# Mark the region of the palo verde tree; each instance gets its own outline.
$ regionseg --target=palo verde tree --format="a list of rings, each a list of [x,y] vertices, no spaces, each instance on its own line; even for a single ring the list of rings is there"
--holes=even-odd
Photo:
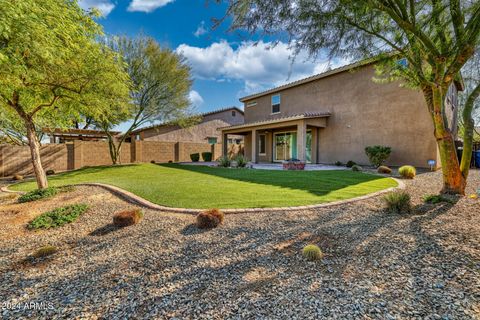
[[[86,110],[91,114],[104,114],[109,112],[110,106],[128,101],[128,75],[124,72],[122,62],[113,51],[100,44],[97,40],[102,34],[102,29],[93,19],[98,16],[95,12],[87,13],[80,8],[75,0],[24,0],[20,1],[0,0],[0,68],[0,108],[2,117],[9,119],[4,122],[11,128],[23,127],[30,149],[33,168],[39,188],[46,188],[48,184],[44,170],[42,166],[37,132],[46,127],[55,127],[66,128],[72,126],[71,122]]]
[[[308,50],[314,57],[324,50],[332,57],[343,57],[354,59],[377,56],[384,76],[391,79],[401,79],[408,85],[422,91],[434,126],[434,133],[439,149],[443,172],[444,186],[442,192],[464,194],[468,170],[466,165],[461,167],[457,158],[453,133],[447,119],[445,98],[449,87],[459,74],[462,67],[472,56],[479,41],[480,27],[480,1],[476,0],[306,0],[225,0],[229,4],[226,17],[232,17],[231,29],[245,30],[256,33],[287,35],[289,41],[296,50]],[[400,55],[408,61],[407,67],[395,63]],[[467,110],[464,116],[469,122],[471,114]]]
[[[472,145],[475,138],[480,139],[480,132],[477,131],[475,127],[475,120],[480,124],[480,47],[477,47],[474,56],[466,63],[462,69],[462,74],[465,85],[464,91],[459,100],[462,114],[461,122],[463,134],[464,150],[460,166],[462,171],[468,173],[470,165],[472,153]]]
[[[114,165],[120,161],[121,147],[126,138],[130,136],[133,131],[148,123],[173,121],[178,122],[183,122],[189,119],[190,107],[188,96],[191,87],[190,68],[185,62],[183,58],[167,48],[163,48],[153,39],[142,35],[132,39],[125,37],[114,37],[109,42],[109,46],[124,58],[126,71],[132,82],[130,89],[130,99],[131,103],[128,108],[119,109],[111,114],[100,119],[97,124],[108,136],[111,157]],[[111,130],[121,122],[127,122],[129,126],[125,133],[119,137],[112,136]]]

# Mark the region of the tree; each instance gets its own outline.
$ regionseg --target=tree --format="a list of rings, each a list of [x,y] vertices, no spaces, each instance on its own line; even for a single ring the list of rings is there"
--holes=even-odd
[[[473,141],[480,135],[480,133],[475,130],[475,117],[479,123],[480,121],[480,51],[478,47],[473,57],[466,63],[462,69],[462,73],[465,84],[465,89],[459,100],[462,113],[462,122],[461,120],[464,142],[464,149],[460,166],[462,171],[468,172],[471,162]]]
[[[448,124],[445,107],[445,97],[450,86],[459,74],[462,67],[472,56],[479,41],[480,27],[480,2],[471,0],[317,0],[228,0],[227,15],[219,23],[227,17],[232,17],[231,29],[244,29],[252,33],[274,34],[285,35],[297,52],[306,49],[314,56],[326,51],[330,58],[337,56],[356,59],[377,56],[380,69],[389,80],[403,79],[407,85],[421,90],[425,98],[434,126],[434,133],[439,149],[442,164],[444,185],[442,192],[464,194],[468,170],[465,166],[460,166],[457,158],[453,133]],[[409,61],[407,67],[397,64],[398,55]],[[463,117],[469,122],[471,114],[467,110]]]
[[[74,0],[46,0],[42,1],[30,0],[18,1],[0,0],[0,87],[0,109],[11,127],[17,129],[23,126],[30,149],[33,168],[39,188],[46,188],[48,184],[40,157],[39,140],[36,133],[45,127],[70,127],[73,119],[78,118],[86,109],[91,114],[98,115],[108,113],[111,105],[121,104],[128,99],[128,76],[123,70],[122,62],[114,52],[100,44],[97,40],[102,34],[102,29],[94,20],[96,13],[85,13]]]
[[[108,136],[110,151],[113,164],[120,162],[121,147],[124,141],[135,130],[147,123],[172,121],[180,122],[189,119],[190,107],[188,96],[191,86],[190,69],[182,57],[167,48],[161,48],[154,39],[144,36],[139,36],[134,39],[123,37],[117,37],[110,40],[109,46],[124,58],[126,70],[132,82],[130,89],[130,95],[131,103],[127,108],[119,109],[109,116],[104,117],[97,123]],[[129,121],[129,127],[123,135],[117,138],[111,135],[110,131],[117,125],[125,121]]]

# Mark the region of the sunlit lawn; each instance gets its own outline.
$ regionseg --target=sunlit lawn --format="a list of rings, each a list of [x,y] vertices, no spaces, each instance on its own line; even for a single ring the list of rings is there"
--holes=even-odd
[[[171,164],[160,165],[150,164],[137,164],[131,165],[96,167],[86,168],[49,177],[50,186],[57,186],[90,182],[97,182],[113,185],[129,191],[157,204],[171,207],[194,208],[248,208],[297,206],[323,203],[361,196],[384,189],[396,186],[395,180],[374,175],[344,170],[320,171],[293,171],[215,168],[203,166],[195,166]],[[11,186],[12,190],[30,191],[36,188],[36,184],[32,180]]]

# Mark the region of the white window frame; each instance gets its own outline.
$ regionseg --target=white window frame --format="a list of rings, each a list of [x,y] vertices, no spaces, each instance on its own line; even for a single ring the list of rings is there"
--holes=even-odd
[[[259,155],[264,156],[266,156],[266,146],[267,141],[266,134],[259,134]],[[265,140],[264,139],[264,144],[261,143],[261,137],[263,136]],[[264,151],[265,151],[263,154],[261,151],[262,144],[264,147]]]
[[[271,113],[272,115],[281,113],[281,94],[276,94],[271,96]],[[279,97],[279,101],[278,105],[279,107],[279,111],[277,112],[273,112],[273,105],[274,107],[273,101],[274,97],[278,97],[277,96]],[[275,105],[277,105],[276,103]]]

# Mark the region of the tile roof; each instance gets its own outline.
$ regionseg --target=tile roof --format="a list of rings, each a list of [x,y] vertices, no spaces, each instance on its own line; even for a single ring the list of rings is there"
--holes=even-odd
[[[308,112],[292,115],[286,116],[273,119],[263,120],[252,122],[245,123],[243,124],[230,126],[218,128],[217,130],[227,130],[240,128],[244,128],[261,125],[275,123],[279,123],[283,122],[303,119],[318,118],[327,117],[331,116],[331,112]]]

